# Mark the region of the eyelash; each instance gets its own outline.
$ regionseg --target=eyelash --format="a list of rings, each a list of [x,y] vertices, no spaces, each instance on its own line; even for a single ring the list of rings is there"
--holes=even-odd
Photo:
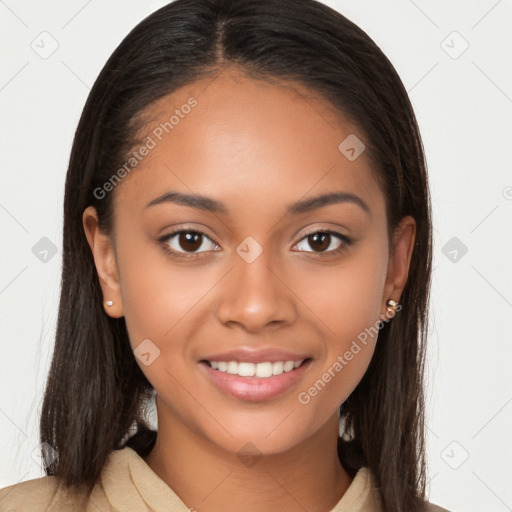
[[[176,235],[187,233],[193,233],[199,235],[208,239],[216,245],[217,245],[210,237],[200,230],[192,229],[180,229],[164,236],[158,239],[158,244],[162,246],[163,250],[174,257],[189,259],[195,257],[202,253],[184,253],[176,251],[170,248],[168,242]],[[313,231],[304,235],[299,241],[298,243],[312,235],[319,234],[325,234],[333,236],[339,239],[342,243],[339,248],[326,252],[304,251],[297,251],[300,252],[313,253],[322,257],[330,257],[335,256],[343,252],[346,248],[352,244],[352,240],[348,237],[336,231],[327,228]]]

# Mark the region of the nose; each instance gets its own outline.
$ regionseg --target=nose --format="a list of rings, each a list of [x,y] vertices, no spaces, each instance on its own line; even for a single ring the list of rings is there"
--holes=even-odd
[[[254,261],[249,263],[236,256],[234,267],[226,278],[223,287],[217,313],[219,321],[227,326],[238,325],[244,328],[248,332],[255,333],[273,327],[290,325],[296,320],[297,310],[292,289],[282,268],[273,261],[269,251],[265,251]]]

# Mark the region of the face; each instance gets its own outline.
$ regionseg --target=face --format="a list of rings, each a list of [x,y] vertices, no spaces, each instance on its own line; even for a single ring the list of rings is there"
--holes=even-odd
[[[360,381],[374,352],[378,322],[386,310],[386,299],[398,300],[406,279],[414,233],[414,220],[405,217],[389,243],[385,199],[365,151],[355,160],[337,148],[350,135],[364,141],[365,135],[333,111],[332,107],[297,84],[272,84],[247,78],[228,69],[217,78],[201,80],[159,101],[146,112],[148,122],[143,138],[150,150],[114,189],[114,230],[108,235],[98,231],[94,209],[84,212],[84,226],[95,260],[105,299],[115,303],[105,311],[113,317],[124,316],[139,366],[157,391],[158,418],[235,453],[249,441],[262,453],[278,453],[291,448],[337,422],[337,409]]]

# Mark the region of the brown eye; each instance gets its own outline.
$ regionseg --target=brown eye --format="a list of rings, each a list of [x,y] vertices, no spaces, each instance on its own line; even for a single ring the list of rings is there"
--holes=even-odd
[[[297,245],[300,251],[332,255],[336,254],[342,251],[346,246],[350,245],[351,241],[349,238],[342,234],[331,230],[326,230],[324,231],[318,231],[310,234],[303,238]],[[308,246],[313,250],[308,250],[306,246]]]
[[[331,240],[331,235],[326,233],[319,232],[308,236],[308,242],[315,252],[322,252],[328,248],[330,244]]]
[[[178,235],[178,245],[182,248],[187,251],[196,251],[202,244],[202,235],[196,232],[183,232]]]
[[[190,230],[181,230],[167,235],[158,241],[165,246],[167,250],[176,255],[193,255],[198,253],[207,252],[211,250],[215,250],[218,247],[208,236],[201,232]]]

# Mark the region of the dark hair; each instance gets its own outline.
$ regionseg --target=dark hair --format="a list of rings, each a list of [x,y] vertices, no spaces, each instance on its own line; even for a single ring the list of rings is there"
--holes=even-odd
[[[389,234],[403,216],[411,215],[417,223],[416,240],[407,283],[401,298],[403,310],[381,329],[374,356],[362,380],[340,409],[355,438],[351,441],[339,440],[338,453],[343,464],[353,475],[359,467],[369,466],[377,481],[385,509],[396,512],[422,510],[425,496],[425,470],[423,371],[431,271],[431,213],[425,159],[416,119],[405,89],[392,64],[365,32],[334,10],[313,0],[177,0],[151,14],[133,29],[109,58],[89,94],[74,139],[65,186],[62,281],[55,348],[45,392],[40,424],[42,440],[58,451],[58,458],[46,470],[47,474],[60,476],[67,485],[92,490],[111,451],[129,445],[142,456],[150,452],[157,436],[147,421],[145,407],[154,390],[138,366],[130,346],[124,318],[114,319],[104,314],[102,293],[91,253],[82,227],[82,211],[91,204],[97,210],[101,229],[111,230],[113,192],[100,199],[93,192],[109,180],[136,142],[145,107],[185,85],[233,66],[257,80],[284,80],[302,85],[331,103],[334,109],[360,128],[386,198]]]

